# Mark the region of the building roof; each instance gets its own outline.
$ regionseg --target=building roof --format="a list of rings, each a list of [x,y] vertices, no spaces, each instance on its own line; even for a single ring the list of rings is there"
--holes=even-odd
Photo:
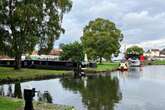
[[[10,57],[6,56],[0,56],[0,59],[12,59]]]
[[[158,49],[151,49],[151,51],[161,51]]]
[[[50,55],[60,56],[60,55],[62,51],[62,49],[55,48],[51,50],[49,54]]]
[[[38,55],[38,51],[35,51],[35,49],[32,53],[32,55]]]
[[[162,50],[161,50],[160,54],[165,55],[165,49],[164,49]]]
[[[48,55],[60,56],[60,55],[62,51],[62,49],[57,48],[53,48],[55,49],[52,49]],[[32,55],[38,55],[38,51],[34,51],[33,50]]]

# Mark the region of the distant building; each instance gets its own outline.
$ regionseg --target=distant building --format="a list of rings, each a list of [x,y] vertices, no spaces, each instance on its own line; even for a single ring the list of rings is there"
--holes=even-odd
[[[44,55],[43,53],[43,55],[39,55],[38,52],[39,51],[33,51],[31,55],[30,56],[31,59],[36,60],[54,60],[58,61],[60,56],[62,52],[62,49],[55,48],[53,49],[52,49],[48,55]]]
[[[9,57],[10,56],[1,55],[0,58],[0,60],[11,60],[12,59],[13,61],[13,58]]]
[[[26,54],[22,55],[21,59],[24,60],[28,59],[37,60],[54,60],[58,61],[60,56],[62,52],[62,49],[54,48],[56,49],[52,49],[48,55],[40,55],[37,53],[39,52],[34,50],[31,55]],[[14,58],[11,58],[7,56],[0,55],[0,60],[14,60]]]
[[[144,53],[144,56],[149,57],[156,57],[160,56],[160,50],[158,49],[152,49],[148,50],[148,51]]]
[[[154,57],[153,60],[165,60],[165,56],[160,56],[158,57]]]
[[[62,49],[55,48],[51,50],[49,54],[50,55],[56,56],[60,56],[63,51],[62,50]]]
[[[36,51],[34,50],[31,55],[38,55],[38,51]]]
[[[164,49],[160,51],[160,56],[165,56],[165,49]]]
[[[163,51],[164,50],[160,51],[159,49],[152,49],[148,50],[148,51],[144,53],[144,56],[148,58],[148,60],[165,60],[165,50]]]

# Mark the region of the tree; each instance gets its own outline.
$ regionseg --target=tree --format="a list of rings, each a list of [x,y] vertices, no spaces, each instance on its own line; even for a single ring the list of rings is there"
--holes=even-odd
[[[125,53],[125,54],[127,58],[133,55],[133,56],[140,57],[138,56],[143,55],[144,51],[144,49],[138,46],[132,46],[128,48],[127,49]]]
[[[119,29],[117,29],[116,25],[112,22],[108,20],[100,18],[95,19],[97,20],[92,21],[91,20],[87,26],[86,25],[83,31],[83,36],[81,38],[82,43],[84,47],[85,53],[87,53],[89,59],[93,60],[100,59],[100,63],[102,62],[102,58],[109,59],[111,59],[112,54],[118,55],[120,47],[120,42],[122,41],[123,37],[123,35]]]
[[[67,44],[63,44],[62,43],[61,48],[63,51],[60,57],[61,60],[70,60],[75,62],[79,62],[83,60],[84,58],[83,48],[82,44],[78,42],[74,42],[74,43]]]
[[[21,58],[22,54],[29,53],[33,50],[36,45],[37,45],[40,50],[40,52],[45,52],[45,53],[51,50],[53,46],[55,40],[59,38],[60,34],[64,32],[64,30],[61,26],[62,21],[64,13],[69,12],[72,6],[72,1],[70,0],[1,0],[0,3],[0,53],[3,54],[13,57],[15,57],[15,62],[16,64],[15,69],[19,69],[21,66]]]

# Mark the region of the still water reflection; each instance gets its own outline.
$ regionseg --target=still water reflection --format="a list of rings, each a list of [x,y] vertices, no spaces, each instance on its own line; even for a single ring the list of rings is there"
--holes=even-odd
[[[122,97],[119,86],[119,82],[117,78],[105,77],[101,77],[97,78],[88,78],[86,81],[87,84],[86,85],[84,80],[77,80],[67,79],[63,79],[59,80],[62,82],[63,87],[67,89],[73,91],[78,92],[80,93],[82,97],[82,101],[84,105],[89,109],[87,110],[114,110],[114,105],[120,101]]]
[[[110,75],[111,74],[106,74],[102,76],[91,76],[87,78],[78,79],[68,78],[59,78],[50,80],[36,81],[32,81],[28,82],[2,85],[0,87],[0,95],[2,95],[21,98],[23,89],[30,85],[40,92],[36,95],[35,100],[45,101],[51,103],[69,105],[75,106],[77,110],[164,110],[165,106],[164,104],[165,102],[165,66],[147,66],[142,68],[130,68],[128,72],[114,72]]]

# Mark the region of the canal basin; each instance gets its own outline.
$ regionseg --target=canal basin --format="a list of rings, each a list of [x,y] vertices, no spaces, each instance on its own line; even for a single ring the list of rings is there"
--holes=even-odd
[[[136,67],[130,68],[128,72],[123,72],[115,71],[117,72],[108,73],[102,76],[98,75],[99,76],[91,76],[87,78],[75,79],[71,77],[67,78],[59,78],[48,80],[36,81],[32,81],[13,84],[4,84],[0,86],[0,94],[3,95],[14,96],[21,97],[23,89],[30,85],[30,86],[34,87],[38,91],[40,91],[41,96],[36,95],[35,100],[41,100],[45,90],[47,91],[51,97],[52,100],[50,102],[57,104],[69,105],[73,106],[78,110],[164,110],[165,106],[164,104],[165,102],[165,66],[161,66],[154,66]]]

